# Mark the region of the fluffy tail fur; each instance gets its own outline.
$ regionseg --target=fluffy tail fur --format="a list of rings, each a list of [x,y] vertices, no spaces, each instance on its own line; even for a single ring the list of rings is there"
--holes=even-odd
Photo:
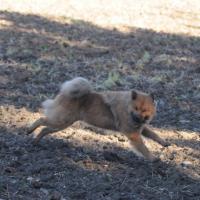
[[[60,102],[64,100],[65,100],[65,98],[71,99],[75,98],[79,98],[91,92],[92,90],[92,88],[88,80],[85,79],[81,77],[77,77],[69,81],[64,82],[61,86],[60,92],[55,99],[48,99],[42,103],[42,106],[44,110],[44,114],[47,116],[53,116],[53,115],[60,105]]]
[[[79,98],[86,94],[90,93],[92,89],[92,88],[89,82],[85,79],[81,77],[76,77],[78,78],[75,78],[69,81],[64,82],[61,86],[61,88],[60,93],[69,98]]]

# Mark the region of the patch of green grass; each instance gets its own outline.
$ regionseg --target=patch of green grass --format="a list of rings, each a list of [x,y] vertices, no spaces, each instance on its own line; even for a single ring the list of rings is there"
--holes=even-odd
[[[120,74],[116,71],[113,71],[109,72],[107,80],[103,83],[104,87],[107,87],[105,88],[110,89],[115,86],[119,84],[122,84],[122,80]]]
[[[147,51],[145,51],[142,57],[137,61],[136,66],[138,69],[143,69],[144,65],[148,63],[150,61],[151,57],[150,53]]]

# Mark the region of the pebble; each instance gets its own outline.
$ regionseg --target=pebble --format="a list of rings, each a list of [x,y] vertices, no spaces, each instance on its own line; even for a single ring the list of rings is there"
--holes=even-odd
[[[16,170],[14,167],[6,167],[5,170],[5,172],[9,173],[13,173],[17,171]]]
[[[184,167],[187,167],[192,165],[192,162],[188,161],[184,161],[180,164]]]
[[[175,158],[175,154],[173,153],[171,153],[169,157],[170,160],[173,160]]]
[[[111,152],[107,151],[105,151],[104,150],[103,155],[105,159],[105,160],[109,161],[114,162],[122,160],[116,153]]]
[[[34,188],[38,189],[42,187],[42,183],[40,179],[31,177],[29,177],[28,176],[27,181],[30,181],[31,184],[33,188]]]
[[[121,142],[125,142],[126,141],[125,138],[121,137],[118,137],[118,141]]]
[[[51,194],[50,199],[51,200],[61,200],[62,196],[60,192],[56,191],[55,191]]]
[[[165,158],[164,154],[161,154],[160,157],[161,160],[164,160]]]
[[[38,189],[41,188],[42,184],[42,182],[38,179],[33,179],[31,184],[33,188],[34,188]]]
[[[45,195],[49,195],[49,191],[47,189],[41,188],[40,187],[40,191],[44,193]]]

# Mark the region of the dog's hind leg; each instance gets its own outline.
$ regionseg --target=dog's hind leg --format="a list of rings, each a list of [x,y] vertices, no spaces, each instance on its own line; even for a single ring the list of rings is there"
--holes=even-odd
[[[29,128],[28,126],[27,134],[30,134],[31,133],[36,129],[41,126],[48,126],[48,122],[46,118],[40,118],[34,122]]]
[[[67,123],[56,127],[50,126],[44,127],[41,131],[36,137],[33,142],[34,146],[35,145],[45,136],[49,134],[57,132],[63,130],[72,124],[74,122],[69,122]]]
[[[170,145],[168,142],[158,136],[155,132],[151,130],[147,127],[145,126],[141,133],[142,135],[153,140],[157,142],[163,146],[165,146],[165,147]]]
[[[54,128],[50,127],[46,127],[41,130],[41,131],[36,137],[33,142],[34,145],[38,144],[38,143],[41,139],[42,138],[46,135],[49,134],[62,130],[63,129]]]

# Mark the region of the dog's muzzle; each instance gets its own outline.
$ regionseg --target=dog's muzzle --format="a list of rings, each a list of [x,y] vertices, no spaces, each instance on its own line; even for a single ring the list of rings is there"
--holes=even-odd
[[[144,124],[147,120],[144,119],[139,116],[133,112],[131,112],[131,117],[133,121],[139,124]]]

